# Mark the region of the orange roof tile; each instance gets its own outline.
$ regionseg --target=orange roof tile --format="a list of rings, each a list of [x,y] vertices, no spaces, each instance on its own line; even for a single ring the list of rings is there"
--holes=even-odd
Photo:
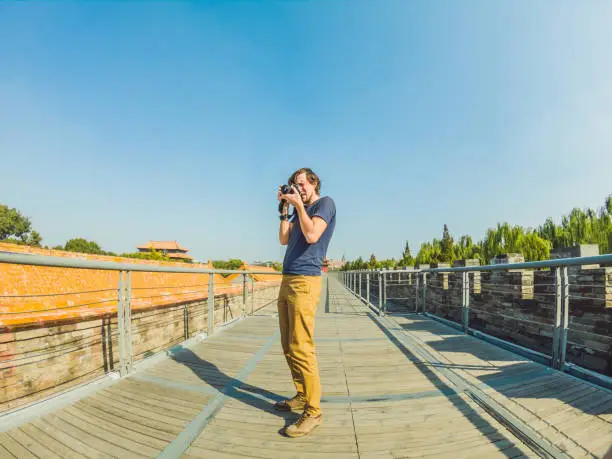
[[[166,255],[171,259],[187,259],[191,260],[194,258],[184,253],[170,253]]]
[[[141,245],[137,246],[137,249],[150,249],[152,248],[156,250],[180,250],[186,252],[189,250],[180,246],[177,241],[151,241],[151,239],[148,243]]]
[[[258,282],[261,281],[280,281],[281,277],[280,273],[271,267],[246,265],[248,264],[244,263],[237,270],[244,271],[261,271],[270,272],[270,274],[251,274],[248,276]],[[228,282],[232,281],[243,274],[238,273],[234,273],[229,275],[226,279]]]

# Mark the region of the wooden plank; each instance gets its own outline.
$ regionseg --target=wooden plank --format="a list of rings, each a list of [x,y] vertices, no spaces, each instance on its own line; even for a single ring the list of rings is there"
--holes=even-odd
[[[206,455],[195,455],[184,453],[181,457],[181,459],[200,459],[205,458],[214,457],[214,459],[240,459],[256,457],[252,455],[248,456],[239,455],[235,453],[229,453],[217,451],[212,452],[206,451]],[[199,454],[199,452],[196,448],[192,451]]]
[[[37,441],[37,439],[31,437],[18,428],[7,432],[7,434],[22,445],[28,450],[36,456],[45,458],[54,459],[61,459],[61,457],[50,450]]]
[[[198,443],[198,446],[193,445],[187,450],[187,454],[202,458],[217,457],[217,452],[236,454],[247,457],[252,457],[266,459],[277,459],[281,454],[283,458],[299,458],[328,459],[332,457],[335,459],[354,459],[358,458],[357,452],[337,452],[332,454],[317,452],[314,447],[311,451],[302,449],[294,450],[286,450],[285,445],[280,449],[257,448],[229,443],[223,443],[211,440],[209,440],[204,443]],[[286,439],[288,444],[293,439]]]
[[[176,436],[182,429],[183,424],[179,425],[166,422],[162,419],[144,416],[139,413],[133,413],[126,411],[124,407],[119,406],[103,402],[90,397],[85,400],[79,402],[75,405],[81,407],[81,404],[106,413],[110,416],[116,417],[118,419],[122,419],[127,422],[153,429],[161,433],[160,439],[164,439],[166,435]]]
[[[1,443],[0,445],[0,457],[1,457],[8,458],[6,459],[17,457],[15,456],[9,452],[9,450],[5,448]]]
[[[182,428],[188,420],[188,417],[178,417],[173,413],[167,413],[163,410],[155,411],[151,406],[142,407],[137,403],[117,397],[108,396],[108,394],[98,393],[90,398],[98,401],[104,405],[107,404],[110,406],[120,409],[126,410],[128,409],[133,413],[145,418],[153,419],[170,424]]]
[[[45,432],[32,424],[25,424],[19,428],[27,435],[32,438],[34,438],[55,454],[62,458],[71,459],[79,459],[87,457],[79,453],[78,453],[49,435]]]
[[[197,392],[185,390],[175,390],[169,391],[168,388],[153,381],[127,380],[122,381],[122,389],[131,392],[145,393],[149,395],[151,399],[157,399],[170,400],[174,403],[180,405],[201,407],[209,400],[210,394],[201,394]]]
[[[4,432],[0,432],[0,444],[13,456],[19,458],[36,458],[36,456],[26,448],[17,441]]]
[[[61,429],[51,421],[46,420],[48,416],[32,421],[32,424],[49,435],[60,443],[73,450],[90,458],[99,458],[103,459],[112,458],[111,456],[90,446],[75,435],[75,432],[68,433]]]
[[[202,404],[193,404],[176,402],[169,397],[164,399],[148,392],[141,392],[125,389],[120,387],[116,387],[111,391],[101,391],[105,394],[118,401],[134,403],[141,407],[163,412],[167,415],[172,415],[180,419],[190,419],[197,415],[201,410]],[[171,394],[175,391],[169,389],[167,394]]]
[[[127,458],[134,458],[147,457],[132,451],[131,451],[109,442],[104,439],[99,437],[93,433],[86,431],[79,422],[59,412],[58,413],[46,416],[46,419],[71,436],[80,439],[92,448],[96,450],[98,454],[102,452],[111,454],[116,457]],[[72,443],[67,445],[74,449]],[[67,421],[63,418],[67,418],[71,421]]]
[[[167,442],[160,440],[154,436],[143,434],[134,429],[126,428],[115,422],[96,416],[90,415],[87,411],[73,407],[68,407],[62,411],[68,413],[76,419],[80,419],[85,423],[109,433],[109,438],[115,435],[126,439],[139,445],[145,445],[144,451],[150,450],[151,455],[155,455],[161,451],[167,444]],[[105,432],[105,437],[108,435]]]
[[[95,408],[86,404],[78,404],[74,406],[84,413],[102,420],[113,423],[123,429],[130,430],[146,435],[153,439],[166,443],[172,440],[176,435],[150,427],[138,421],[141,420],[137,418],[131,421],[122,417],[114,415],[103,410]],[[158,441],[153,441],[152,444],[157,445]]]

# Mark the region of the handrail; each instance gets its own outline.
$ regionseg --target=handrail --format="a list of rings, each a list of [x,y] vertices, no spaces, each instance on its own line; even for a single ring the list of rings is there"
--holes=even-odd
[[[440,268],[424,268],[402,269],[382,269],[382,271],[396,273],[411,273],[426,272],[430,273],[443,272],[502,271],[522,269],[531,269],[570,266],[582,265],[605,264],[612,263],[612,254],[604,254],[604,255],[584,257],[565,258],[530,262],[514,263],[490,265]],[[348,270],[339,272],[377,272],[381,269],[371,269],[369,270]]]
[[[283,273],[279,272],[252,270],[229,270],[197,268],[188,268],[153,265],[147,265],[135,263],[125,263],[89,260],[51,256],[28,254],[0,253],[0,263],[54,267],[73,268],[103,270],[128,271],[153,272],[178,273],[199,274],[231,274],[236,273],[243,274],[280,275]]]
[[[595,256],[568,258],[521,263],[512,263],[495,265],[429,268],[384,269],[339,271],[338,275],[346,287],[379,315],[383,316],[387,313],[388,305],[387,289],[400,286],[404,282],[408,282],[414,294],[410,298],[413,302],[414,311],[443,322],[466,333],[510,349],[519,354],[612,389],[612,378],[567,361],[568,333],[585,333],[586,330],[576,329],[570,315],[571,301],[578,297],[570,293],[581,285],[573,279],[574,275],[568,267],[575,266],[612,266],[612,254]],[[473,309],[470,303],[479,297],[472,296],[481,293],[481,289],[491,292],[491,288],[481,282],[479,277],[470,276],[469,272],[476,273],[499,271],[511,271],[536,270],[541,268],[550,268],[550,277],[547,283],[525,284],[530,286],[529,295],[540,295],[540,302],[548,302],[553,312],[552,324],[539,324],[545,328],[550,327],[551,339],[551,349],[545,354],[489,335],[473,327],[470,317],[472,312],[481,313],[478,309]],[[455,296],[454,303],[447,305],[456,309],[451,315],[456,318],[452,322],[429,312],[430,306],[437,304],[432,297],[432,278],[452,273],[463,273],[448,284],[442,284],[435,288],[452,291]],[[601,285],[582,285],[586,288],[597,288],[594,294],[579,297],[602,303],[610,308],[609,277],[606,277]],[[395,274],[407,274],[414,275],[413,280],[387,281]],[[524,317],[516,316],[513,321],[534,323]],[[511,292],[520,293],[521,289],[509,283],[512,287]],[[371,283],[379,292],[378,296],[373,293],[370,288]],[[589,332],[594,336],[605,337],[605,334]],[[533,290],[539,286],[544,289],[539,292]],[[491,311],[491,315],[500,315],[500,312]],[[479,291],[471,291],[477,287]]]

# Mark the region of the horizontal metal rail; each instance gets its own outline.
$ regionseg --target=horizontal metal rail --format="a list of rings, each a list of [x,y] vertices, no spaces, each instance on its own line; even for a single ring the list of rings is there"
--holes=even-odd
[[[85,269],[100,270],[127,271],[176,273],[197,274],[241,274],[278,275],[282,275],[282,272],[277,272],[253,270],[231,270],[179,267],[156,265],[148,265],[136,263],[125,263],[101,261],[89,260],[81,260],[73,258],[69,258],[39,255],[4,253],[0,253],[0,263],[41,266]]]
[[[395,274],[402,273],[413,273],[426,272],[430,273],[441,272],[475,272],[502,271],[524,269],[532,269],[584,265],[607,264],[612,264],[612,254],[607,254],[596,256],[568,258],[529,262],[490,265],[446,268],[412,268],[402,269],[352,270],[343,272],[352,272],[356,273],[361,272],[383,272]]]

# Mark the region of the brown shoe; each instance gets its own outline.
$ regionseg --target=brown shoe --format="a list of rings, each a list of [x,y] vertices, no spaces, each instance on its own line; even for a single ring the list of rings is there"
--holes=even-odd
[[[303,397],[298,394],[293,397],[292,399],[286,400],[281,401],[274,404],[274,408],[279,411],[303,411],[305,408],[306,402]]]
[[[314,416],[308,413],[309,412],[304,412],[300,418],[293,424],[288,426],[285,430],[285,434],[290,437],[301,437],[309,434],[317,427],[322,424],[322,414]]]

